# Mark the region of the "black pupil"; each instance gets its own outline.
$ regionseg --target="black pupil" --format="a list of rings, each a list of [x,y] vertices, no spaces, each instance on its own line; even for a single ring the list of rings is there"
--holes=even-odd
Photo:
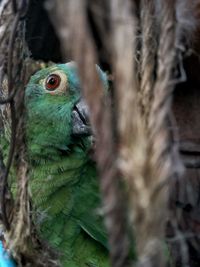
[[[56,79],[53,77],[51,77],[48,82],[50,85],[54,85],[56,83]]]

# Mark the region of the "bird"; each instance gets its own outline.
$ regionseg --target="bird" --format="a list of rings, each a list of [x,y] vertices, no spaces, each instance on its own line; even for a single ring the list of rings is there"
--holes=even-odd
[[[31,202],[34,224],[37,225],[38,235],[50,245],[58,254],[61,266],[66,267],[105,267],[109,266],[109,247],[106,229],[104,227],[101,209],[101,196],[98,181],[98,175],[96,165],[92,151],[94,140],[89,119],[89,111],[82,95],[81,84],[76,63],[72,62],[64,64],[56,64],[44,69],[38,71],[31,77],[26,87],[25,94],[25,107],[26,111],[25,120],[25,129],[28,160],[30,168],[29,190]],[[96,65],[96,70],[105,90],[108,90],[108,81],[106,73],[102,71],[100,67]]]

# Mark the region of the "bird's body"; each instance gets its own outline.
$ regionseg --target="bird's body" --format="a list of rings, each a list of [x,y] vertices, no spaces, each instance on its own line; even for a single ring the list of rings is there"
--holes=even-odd
[[[84,112],[81,112],[77,105],[81,98],[80,86],[76,66],[72,63],[56,65],[38,72],[32,77],[26,89],[25,96],[25,104],[27,112],[26,125],[26,131],[29,163],[30,165],[30,180],[29,184],[35,224],[37,225],[41,238],[47,241],[60,255],[61,266],[72,267],[81,267],[85,266],[103,267],[108,266],[108,248],[105,230],[99,212],[101,205],[97,175],[95,163],[90,157],[91,145],[91,140]],[[106,76],[97,66],[97,71],[102,81],[106,86]]]

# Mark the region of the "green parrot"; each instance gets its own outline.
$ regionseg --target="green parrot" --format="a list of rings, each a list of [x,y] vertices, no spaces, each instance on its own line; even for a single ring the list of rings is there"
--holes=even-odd
[[[94,160],[92,158],[92,143],[91,130],[88,118],[88,108],[81,96],[81,87],[75,63],[71,63],[54,65],[48,68],[40,70],[32,76],[26,88],[25,94],[26,122],[26,133],[28,154],[28,158],[30,166],[30,179],[29,186],[33,211],[34,222],[39,230],[40,237],[46,241],[54,249],[59,252],[61,265],[65,267],[104,267],[109,266],[107,237],[100,214],[101,202],[98,181],[98,177]],[[97,72],[106,90],[108,86],[106,74],[96,65]]]

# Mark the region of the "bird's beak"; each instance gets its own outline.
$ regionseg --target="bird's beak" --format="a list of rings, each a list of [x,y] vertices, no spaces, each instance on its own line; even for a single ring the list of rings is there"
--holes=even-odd
[[[75,136],[89,136],[92,134],[91,127],[89,120],[89,110],[87,105],[83,99],[79,99],[81,100],[75,105],[73,110],[72,113],[72,134]]]

